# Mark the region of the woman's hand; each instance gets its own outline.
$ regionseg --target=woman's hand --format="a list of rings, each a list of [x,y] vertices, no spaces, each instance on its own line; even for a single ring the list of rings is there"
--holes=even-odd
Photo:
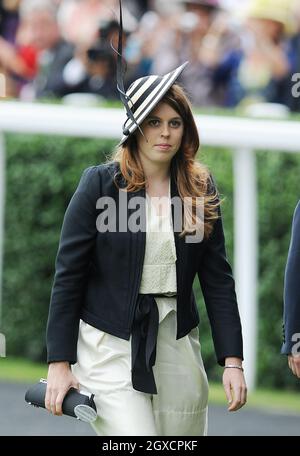
[[[69,389],[72,387],[79,390],[79,383],[71,371],[69,362],[61,361],[63,362],[56,362],[50,363],[48,370],[47,385],[45,400],[45,406],[47,410],[55,415],[62,416],[62,404],[65,396]]]
[[[223,384],[226,396],[229,403],[228,411],[236,411],[245,405],[247,398],[247,388],[243,372],[241,369],[235,368],[224,368],[223,379]],[[225,365],[237,365],[242,366],[240,359],[231,358],[229,362],[229,358],[225,361]]]
[[[296,377],[300,378],[300,355],[289,355],[288,358],[288,364],[293,373]]]

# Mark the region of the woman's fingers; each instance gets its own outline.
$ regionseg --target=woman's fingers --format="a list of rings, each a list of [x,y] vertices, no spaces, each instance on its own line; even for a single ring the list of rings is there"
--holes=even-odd
[[[298,356],[296,357],[295,358],[295,368],[297,377],[300,378],[300,357]]]
[[[50,408],[51,400],[51,393],[49,388],[47,384],[47,388],[45,398],[45,407],[50,413],[51,411],[51,406]]]
[[[228,383],[224,384],[224,388],[227,400],[229,404],[231,404],[233,400],[231,390],[230,384]]]
[[[71,385],[71,387],[72,387],[78,390],[80,389],[80,385],[78,381],[76,381],[78,380],[74,378],[74,380]]]
[[[65,396],[67,392],[68,391],[61,391],[57,394],[55,402],[55,414],[61,416],[63,414],[62,411],[62,404]]]
[[[45,406],[48,411],[55,415],[62,415],[62,404],[66,394],[68,390],[64,389],[59,390],[48,387],[47,390],[45,398]]]
[[[230,407],[227,409],[230,411],[236,411],[238,410],[246,404],[247,400],[247,391],[246,387],[242,386],[241,386],[234,388],[234,400]]]
[[[54,416],[56,413],[56,394],[54,391],[51,395],[50,406],[51,412]]]
[[[234,398],[233,401],[228,409],[228,411],[235,411],[239,409],[242,405],[241,404],[241,387],[239,387],[235,386],[233,389],[233,394]]]
[[[295,356],[290,355],[288,358],[288,362],[289,366],[293,373],[293,374],[299,378],[300,378],[300,357],[299,355]]]
[[[244,406],[247,401],[247,388],[244,379],[243,373],[239,372],[224,372],[223,383],[224,388],[227,399],[229,403],[228,411],[235,411],[239,409]]]
[[[242,394],[241,398],[242,406],[246,404],[247,400],[247,389],[246,385],[243,385],[242,388]]]

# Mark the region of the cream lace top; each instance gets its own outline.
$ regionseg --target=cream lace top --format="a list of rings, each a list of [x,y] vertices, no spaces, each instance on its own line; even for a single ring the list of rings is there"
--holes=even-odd
[[[172,310],[176,310],[176,297],[171,297],[177,292],[176,275],[176,250],[172,225],[170,187],[170,180],[169,182],[168,211],[162,215],[157,215],[157,210],[151,201],[151,197],[146,193],[146,246],[141,283],[139,293],[143,294],[152,293],[164,293],[170,296],[162,297],[155,297],[158,307],[160,316],[159,322]]]

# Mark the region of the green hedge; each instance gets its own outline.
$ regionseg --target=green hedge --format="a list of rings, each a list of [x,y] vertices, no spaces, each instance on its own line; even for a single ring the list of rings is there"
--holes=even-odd
[[[57,250],[61,226],[65,210],[81,176],[83,169],[93,164],[101,163],[111,148],[111,141],[101,142],[95,140],[62,138],[43,136],[31,136],[7,135],[6,212],[3,299],[3,330],[7,337],[7,346],[8,354],[23,355],[34,360],[45,359],[45,347],[44,334]]]
[[[64,212],[85,167],[103,162],[115,141],[107,141],[28,135],[6,135],[7,155],[5,243],[3,289],[3,318],[2,331],[6,334],[8,355],[22,356],[34,360],[46,361],[45,329],[54,270],[54,264]],[[300,154],[258,152],[257,159],[259,202],[259,317],[258,350],[258,383],[262,386],[297,388],[299,382],[290,374],[285,357],[279,354],[281,345],[282,301],[283,276],[290,236],[290,230],[293,211],[299,197]],[[228,256],[233,265],[232,158],[230,150],[204,148],[199,158],[209,166],[216,179],[220,192],[225,198],[223,213]],[[200,328],[203,357],[210,379],[220,379],[221,369],[216,364],[208,322],[197,279],[194,285],[198,300],[202,321]]]

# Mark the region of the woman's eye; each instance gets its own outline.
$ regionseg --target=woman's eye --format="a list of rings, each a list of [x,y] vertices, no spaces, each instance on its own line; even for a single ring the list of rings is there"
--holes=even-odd
[[[180,127],[181,123],[180,121],[175,120],[171,122],[172,126],[178,128],[176,127]]]
[[[174,121],[170,121],[170,123],[171,127],[175,128],[179,128],[181,126],[181,122],[178,120],[172,120]],[[153,119],[149,121],[149,125],[152,126],[156,127],[157,126],[160,124],[160,121],[156,119]]]
[[[157,120],[153,120],[155,119],[149,121],[149,125],[153,126],[157,126],[159,121]]]

